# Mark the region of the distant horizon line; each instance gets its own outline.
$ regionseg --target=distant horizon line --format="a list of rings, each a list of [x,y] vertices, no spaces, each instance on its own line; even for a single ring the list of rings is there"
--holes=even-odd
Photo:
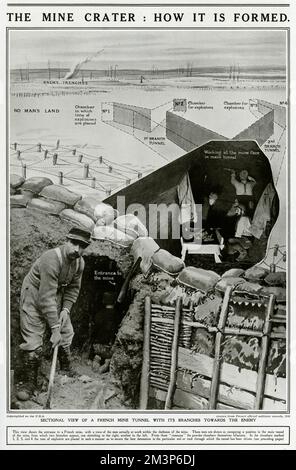
[[[186,66],[163,68],[152,67],[146,68],[130,68],[126,67],[122,68],[116,67],[116,74],[120,71],[124,72],[129,71],[136,71],[140,72],[143,71],[155,74],[158,72],[169,71],[187,71],[187,64]],[[30,63],[25,65],[22,65],[10,67],[9,71],[18,71],[21,69],[25,69],[30,68],[30,70],[61,70],[65,71],[70,70],[71,67],[63,66],[57,66],[57,65],[50,67],[48,65],[40,66],[36,66],[30,67]],[[269,70],[286,70],[286,65],[271,65],[267,66],[255,65],[239,65],[240,70],[258,70],[262,71]],[[191,67],[190,69],[191,73],[195,71],[207,71],[224,70],[228,72],[231,66],[224,66],[209,66]],[[110,65],[110,67],[101,68],[81,68],[79,72],[105,72],[109,71],[111,67],[115,67],[114,65]]]

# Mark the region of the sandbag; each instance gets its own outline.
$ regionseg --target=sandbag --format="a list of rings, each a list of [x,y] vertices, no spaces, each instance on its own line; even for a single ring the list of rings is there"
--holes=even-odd
[[[107,240],[111,242],[120,246],[126,247],[130,246],[133,242],[134,238],[116,229],[115,227],[111,226],[95,226],[94,230],[93,231],[92,238],[96,240]]]
[[[161,249],[154,253],[152,257],[152,261],[153,267],[168,274],[173,276],[178,274],[185,266],[184,262],[179,258],[173,255],[165,250]]]
[[[30,191],[35,194],[39,194],[44,188],[50,185],[53,185],[53,183],[49,178],[45,177],[31,177],[26,180],[23,184],[21,188],[22,192],[23,190]]]
[[[85,214],[81,214],[77,212],[72,209],[65,209],[61,211],[60,216],[61,220],[66,220],[72,223],[73,225],[89,231],[92,232],[93,229],[95,225],[93,220]]]
[[[34,198],[28,203],[28,207],[31,208],[35,209],[55,215],[61,214],[59,213],[66,208],[66,205],[60,202],[53,201],[47,200],[49,199],[38,198]]]
[[[31,200],[33,197],[33,193],[27,191],[23,194],[10,196],[10,206],[13,208],[25,208]]]
[[[144,258],[149,256],[151,257],[158,249],[159,251],[159,246],[152,237],[138,237],[134,242],[131,249],[131,253],[134,258],[135,262],[139,257]]]
[[[136,232],[138,238],[139,237],[146,237],[148,236],[148,232],[146,228],[139,219],[135,215],[131,214],[128,214],[117,217],[114,221],[114,227],[129,235],[133,236]]]
[[[253,283],[246,281],[240,284],[235,288],[235,292],[237,293],[254,294],[259,294],[262,288],[262,286],[261,285],[257,283]]]
[[[25,182],[25,178],[21,176],[15,174],[11,174],[10,177],[10,187],[16,189],[20,187]]]
[[[264,280],[267,284],[271,286],[286,287],[286,272],[277,272],[273,273],[270,273],[266,276]]]
[[[53,184],[51,185],[46,187],[40,192],[40,196],[50,200],[56,201],[64,204],[68,206],[74,206],[82,197],[82,196],[62,186]]]
[[[267,295],[274,294],[276,297],[277,302],[285,302],[286,300],[286,289],[282,287],[268,286],[263,286],[261,292],[262,294]]]
[[[235,287],[245,282],[243,278],[237,277],[222,277],[218,282],[214,288],[220,291],[225,292],[227,287],[230,286],[234,288]]]
[[[94,218],[96,222],[96,225],[110,225],[118,216],[118,211],[114,209],[113,208],[113,207],[107,204],[103,203],[100,203],[95,206],[94,211]]]
[[[209,270],[205,270],[201,268],[197,268],[190,266],[184,269],[179,275],[177,279],[178,282],[188,287],[200,290],[206,292],[214,288],[214,287],[220,279],[220,276],[216,273]]]
[[[268,270],[264,268],[257,266],[253,266],[245,271],[244,277],[248,280],[251,281],[260,281],[264,279],[268,273]]]
[[[232,268],[234,269],[227,270],[222,276],[222,278],[227,277],[239,277],[243,275],[245,271],[243,269],[237,268]]]
[[[81,199],[75,204],[74,209],[76,211],[84,214],[88,216],[94,220],[95,223],[97,221],[96,220],[94,216],[94,210],[96,206],[100,203],[100,198],[97,196],[88,196]]]
[[[142,258],[140,265],[141,272],[145,275],[148,273],[152,265],[152,257],[155,252],[159,250],[159,245],[155,242],[153,238],[149,237],[138,237],[133,243],[131,250],[131,254],[135,261],[140,257]]]

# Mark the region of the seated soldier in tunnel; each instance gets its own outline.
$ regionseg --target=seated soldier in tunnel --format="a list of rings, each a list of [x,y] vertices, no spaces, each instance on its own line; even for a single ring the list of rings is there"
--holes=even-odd
[[[256,184],[256,180],[249,175],[247,169],[242,169],[239,174],[239,181],[236,177],[236,174],[234,170],[231,173],[231,183],[234,187],[236,192],[236,197],[239,203],[244,205],[249,216],[252,217],[254,210],[253,189]]]
[[[228,214],[235,212],[236,216],[236,221],[235,232],[234,237],[228,238],[226,245],[225,251],[224,255],[236,255],[236,261],[241,261],[248,256],[248,250],[252,245],[252,241],[253,237],[250,231],[251,225],[250,219],[247,213],[245,206],[235,201],[235,202]]]
[[[50,339],[53,348],[59,344],[58,354],[61,370],[71,376],[76,375],[71,362],[70,347],[74,334],[70,318],[70,312],[78,297],[84,268],[84,261],[82,257],[84,250],[90,243],[90,232],[78,228],[72,228],[67,235],[67,241],[62,245],[44,252],[34,263],[29,272],[25,277],[22,286],[20,300],[20,326],[23,342],[19,345],[23,355],[23,362],[24,384],[17,395],[20,400],[29,400],[37,387],[38,370],[40,366],[44,334],[47,326],[52,330]]]

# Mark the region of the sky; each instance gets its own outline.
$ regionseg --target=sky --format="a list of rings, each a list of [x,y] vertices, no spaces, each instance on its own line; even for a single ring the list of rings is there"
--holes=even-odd
[[[148,31],[142,30],[134,31],[58,30],[42,30],[26,31],[10,30],[10,67],[15,68],[27,66],[34,67],[46,67],[49,60],[52,66],[69,67],[74,63],[94,54],[103,48],[102,52],[84,67],[96,69],[106,69],[111,65],[120,68],[150,69],[154,66],[158,68],[172,68],[185,67],[189,62],[194,67],[228,66],[235,63],[243,66],[284,67],[286,62],[286,36],[284,31],[274,30],[223,30],[200,30]]]

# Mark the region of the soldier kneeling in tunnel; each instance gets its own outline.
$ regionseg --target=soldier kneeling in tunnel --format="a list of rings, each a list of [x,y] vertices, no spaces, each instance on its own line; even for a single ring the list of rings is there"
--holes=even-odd
[[[67,241],[62,245],[44,252],[34,263],[23,281],[20,300],[20,326],[23,342],[19,345],[23,355],[23,365],[24,383],[22,388],[18,391],[17,396],[21,401],[30,399],[37,387],[38,372],[41,362],[43,339],[47,324],[51,330],[50,340],[53,348],[59,344],[58,354],[60,365],[60,369],[70,376],[76,375],[71,360],[70,348],[74,334],[70,318],[71,308],[78,298],[84,266],[82,255],[85,249],[90,243],[90,232],[78,228],[72,228],[67,235]]]

